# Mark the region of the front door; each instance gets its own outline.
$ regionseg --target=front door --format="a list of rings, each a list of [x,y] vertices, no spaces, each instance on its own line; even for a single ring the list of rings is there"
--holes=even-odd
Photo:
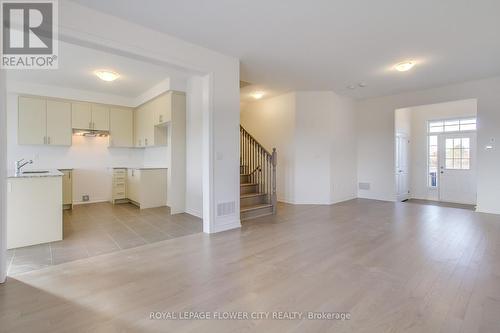
[[[476,133],[458,133],[456,134],[443,134],[439,135],[439,197],[440,201],[476,205]]]

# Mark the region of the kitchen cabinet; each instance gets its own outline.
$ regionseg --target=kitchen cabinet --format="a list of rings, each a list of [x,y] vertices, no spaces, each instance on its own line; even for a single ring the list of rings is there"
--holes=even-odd
[[[127,200],[127,169],[123,168],[112,168],[112,203],[114,204],[120,201]]]
[[[68,102],[37,97],[20,96],[18,102],[18,143],[21,145],[51,145],[70,146],[72,137],[71,122],[71,110],[70,103]]]
[[[134,147],[134,141],[133,109],[117,108],[110,108],[110,147]]]
[[[94,130],[105,131],[109,131],[109,126],[110,126],[109,122],[110,112],[109,107],[104,105],[98,104],[93,104],[91,105],[92,113],[92,129]]]
[[[72,143],[71,112],[71,104],[68,102],[56,100],[49,100],[47,102],[47,115],[46,122],[47,126],[46,143],[52,145],[70,146]]]
[[[72,116],[72,129],[91,129],[92,125],[92,112],[90,103],[80,102],[71,102]]]
[[[141,209],[165,206],[167,201],[167,169],[163,168],[143,168],[141,169],[128,169],[127,178],[127,198]]]
[[[185,114],[185,94],[181,92],[169,91],[143,104],[134,110],[134,119],[135,123],[134,134],[134,145],[137,147],[160,146],[167,145],[168,133],[169,127],[172,121],[172,114],[177,113]]]
[[[18,100],[18,144],[23,145],[42,145],[46,143],[46,99],[34,97],[27,97],[21,96]]]
[[[73,201],[72,193],[73,189],[72,183],[73,177],[73,171],[70,169],[60,169],[59,171],[63,173],[62,179],[63,197],[63,209],[72,209]]]
[[[89,130],[94,130],[109,131],[109,107],[99,104],[88,103],[82,102],[71,102],[72,124],[72,128],[76,129]]]

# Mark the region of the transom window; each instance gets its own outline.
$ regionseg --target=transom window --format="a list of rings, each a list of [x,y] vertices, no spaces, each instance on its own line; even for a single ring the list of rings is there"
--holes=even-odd
[[[466,118],[462,119],[445,120],[433,121],[429,121],[428,126],[428,132],[431,133],[459,132],[464,131],[472,131],[476,130],[476,118]]]
[[[446,150],[445,161],[445,169],[466,170],[470,170],[470,138],[465,137],[463,138],[446,138],[445,145]]]

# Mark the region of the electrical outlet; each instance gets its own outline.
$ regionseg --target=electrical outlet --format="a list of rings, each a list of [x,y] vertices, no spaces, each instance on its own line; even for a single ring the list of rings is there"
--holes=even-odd
[[[82,201],[84,202],[89,201],[89,195],[82,195]]]

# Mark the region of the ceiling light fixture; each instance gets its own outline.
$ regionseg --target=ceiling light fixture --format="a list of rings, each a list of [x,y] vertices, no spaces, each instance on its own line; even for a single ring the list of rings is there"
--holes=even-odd
[[[395,65],[395,69],[398,71],[402,72],[407,71],[413,68],[415,64],[414,62],[410,61],[405,61],[407,62],[402,62]]]
[[[114,81],[120,77],[121,76],[117,73],[112,71],[106,70],[98,70],[94,72],[96,76],[100,78],[102,80],[107,82],[111,82]]]
[[[257,91],[253,93],[252,96],[256,99],[261,99],[264,95],[265,93],[262,91]]]

